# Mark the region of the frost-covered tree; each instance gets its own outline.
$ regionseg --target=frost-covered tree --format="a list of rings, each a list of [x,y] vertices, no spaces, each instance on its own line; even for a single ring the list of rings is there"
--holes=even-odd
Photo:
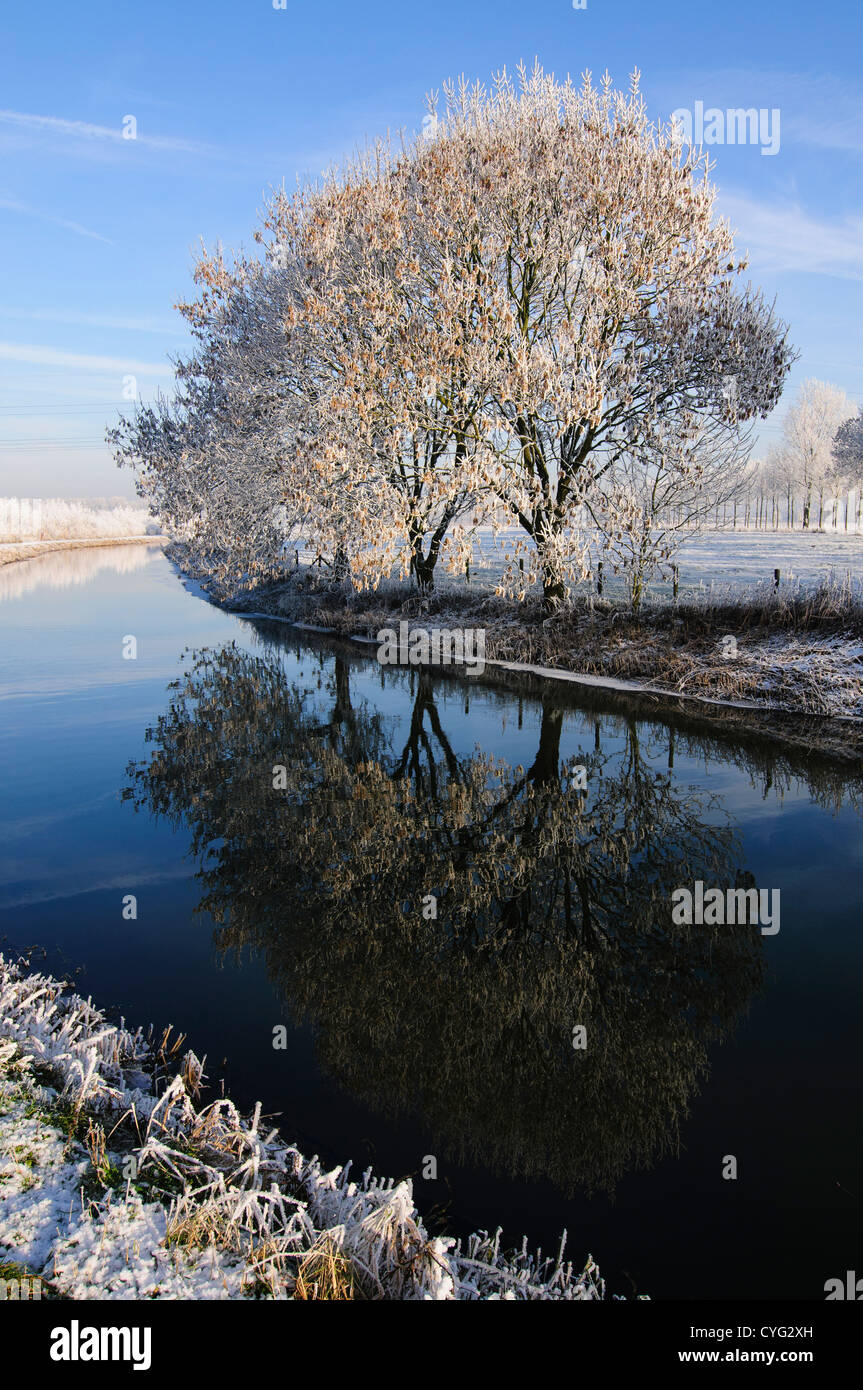
[[[181,365],[182,398],[120,432],[121,456],[138,463],[143,486],[162,490],[185,522],[229,550],[232,524],[246,571],[272,557],[278,504],[365,584],[401,565],[428,587],[439,557],[459,567],[474,523],[504,517],[519,528],[502,588],[513,593],[539,580],[549,607],[565,599],[568,583],[585,575],[596,526],[613,539],[629,527],[640,549],[645,513],[621,503],[614,470],[652,466],[683,489],[698,483],[706,438],[729,422],[729,381],[734,385],[734,421],[740,426],[774,407],[792,358],[784,327],[751,287],[738,288],[731,230],[714,216],[714,193],[702,155],[682,147],[673,128],[649,123],[634,74],[628,94],[614,91],[610,81],[560,84],[537,68],[514,83],[503,73],[491,89],[450,84],[434,135],[393,150],[380,144],[315,187],[269,200],[257,236],[266,249],[263,264],[241,259],[230,272],[220,257],[203,258],[197,269],[200,299],[184,309],[199,340],[196,359]]]
[[[599,527],[599,556],[609,556],[615,570],[625,574],[631,607],[637,612],[642,602],[647,576],[652,573],[665,574],[686,536],[708,522],[719,506],[740,495],[749,475],[749,440],[735,425],[721,423],[692,440],[686,466],[674,467],[673,452],[658,447],[628,452],[610,466],[597,497],[590,502],[590,510]]]
[[[147,498],[171,534],[187,542],[213,574],[233,581],[257,577],[278,570],[286,542],[306,525],[309,494],[297,478],[285,483],[294,461],[276,391],[265,375],[236,374],[234,368],[247,327],[244,310],[249,285],[258,271],[256,264],[239,260],[229,268],[220,250],[202,255],[194,270],[199,298],[179,306],[190,325],[197,350],[175,360],[176,388],[171,398],[159,397],[153,405],[141,405],[110,434],[119,463],[134,467],[138,492]]]
[[[810,378],[801,385],[783,420],[781,451],[784,465],[803,498],[803,529],[810,529],[813,496],[818,495],[823,499],[825,488],[833,480],[835,467],[833,443],[840,427],[852,414],[852,408],[844,391],[834,385]]]
[[[734,380],[736,418],[742,423],[774,407],[792,359],[784,327],[753,289],[735,287],[745,263],[735,263],[731,230],[714,216],[714,195],[701,154],[681,147],[674,130],[649,123],[634,74],[629,94],[614,91],[607,75],[597,89],[587,75],[580,89],[533,69],[514,84],[504,73],[488,93],[483,87],[448,86],[444,116],[412,155],[411,214],[422,226],[421,244],[435,249],[434,308],[447,358],[458,362],[464,383],[451,405],[470,420],[475,442],[462,475],[478,497],[492,496],[525,533],[510,559],[525,559],[525,582],[540,579],[547,604],[561,602],[568,582],[586,573],[588,509],[606,475],[621,460],[659,454],[670,472],[696,474],[698,446],[706,425],[726,418],[728,382]],[[608,518],[612,527],[628,524],[625,514]]]
[[[274,298],[260,300],[261,321],[274,315],[302,344],[304,409],[314,413],[317,427],[306,439],[315,456],[310,460],[327,492],[351,496],[351,513],[362,525],[361,543],[352,549],[351,566],[358,580],[373,583],[396,564],[408,569],[422,589],[431,587],[438,558],[448,549],[450,525],[467,511],[473,501],[464,468],[474,446],[472,415],[477,401],[460,399],[466,388],[464,367],[442,327],[440,248],[424,240],[424,228],[414,214],[415,154],[378,145],[317,188],[290,199],[281,191],[267,205],[259,238],[265,241],[274,269],[264,287]],[[282,307],[289,280],[290,309]]]
[[[834,438],[831,451],[834,463],[838,473],[849,486],[859,489],[863,480],[863,406],[859,406],[857,416],[851,416],[840,425]]]

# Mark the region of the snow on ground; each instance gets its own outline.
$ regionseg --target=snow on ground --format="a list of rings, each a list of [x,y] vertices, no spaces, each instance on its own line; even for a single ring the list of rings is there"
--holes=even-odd
[[[826,533],[742,531],[713,531],[687,540],[678,556],[681,590],[727,584],[736,589],[762,584],[773,586],[775,568],[781,569],[781,586],[796,582],[810,590],[832,575],[839,581],[849,572],[853,581],[863,582],[863,536]]]
[[[80,1221],[70,1224],[52,1249],[52,1282],[59,1291],[76,1300],[85,1297],[135,1300],[144,1298],[218,1300],[242,1297],[247,1272],[240,1256],[228,1256],[213,1246],[188,1253],[168,1243],[169,1212],[158,1202],[143,1202],[137,1194],[109,1196],[99,1209],[85,1213]]]
[[[64,1136],[39,1113],[34,1114],[34,1098],[21,1088],[8,1088],[0,1094],[0,1200],[2,1204],[3,1244],[15,1252],[15,1258],[31,1270],[41,1271],[47,1263],[59,1228],[67,1224],[81,1203],[79,1188],[88,1165],[83,1158],[70,1157],[65,1150]]]
[[[738,656],[748,663],[768,700],[774,698],[781,703],[790,686],[800,690],[804,684],[808,691],[808,708],[816,713],[857,718],[863,717],[863,684],[860,673],[863,666],[863,644],[843,637],[819,637],[813,634],[803,634],[798,637],[781,634],[748,648],[738,647]]]

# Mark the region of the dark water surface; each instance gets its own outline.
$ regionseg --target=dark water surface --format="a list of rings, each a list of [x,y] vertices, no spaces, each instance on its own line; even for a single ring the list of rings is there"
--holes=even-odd
[[[373,656],[221,613],[186,591],[158,549],[123,547],[56,554],[0,569],[0,933],[4,950],[45,947],[48,968],[75,974],[77,989],[136,1023],[175,1024],[242,1106],[260,1099],[304,1150],[397,1177],[413,1175],[417,1201],[433,1226],[457,1233],[503,1225],[506,1240],[555,1248],[565,1227],[573,1259],[593,1253],[613,1292],[669,1297],[824,1298],[824,1282],[861,1266],[860,990],[863,958],[863,782],[855,771],[758,742],[741,743],[555,690],[535,699],[452,677],[381,668]],[[780,932],[763,936],[758,926],[674,926],[670,894],[699,880],[724,889],[754,884],[781,894]],[[563,784],[573,763],[587,768],[586,796]],[[123,919],[123,897],[137,898],[137,919]],[[574,1026],[586,1028],[587,1049],[572,1047]],[[137,660],[122,658],[126,637],[137,638]],[[422,1177],[428,1155],[437,1158],[437,1180]],[[287,1029],[285,1049],[272,1046],[279,1025]],[[722,1178],[733,1154],[738,1179]]]

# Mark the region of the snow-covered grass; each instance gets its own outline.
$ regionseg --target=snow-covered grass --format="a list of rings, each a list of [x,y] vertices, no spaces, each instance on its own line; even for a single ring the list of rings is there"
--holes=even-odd
[[[159,527],[144,505],[117,499],[38,499],[0,498],[0,542],[21,542],[71,539],[78,540],[119,538],[158,533]]]
[[[829,582],[841,582],[848,574],[853,582],[863,582],[863,537],[852,533],[718,530],[688,537],[677,557],[681,598],[710,595],[711,589],[726,587],[739,598],[762,586],[772,586],[776,567],[781,570],[780,591],[797,586],[811,591]],[[656,600],[671,597],[672,585],[670,579],[648,583],[648,597]]]
[[[635,615],[605,600],[578,604],[557,620],[527,631],[520,629],[486,634],[486,657],[534,663],[640,683],[643,688],[723,702],[837,718],[863,718],[863,584],[847,577],[811,588],[798,581],[775,590],[772,585],[754,586],[745,597],[727,583],[675,604],[650,604]]]
[[[48,1281],[48,1289],[68,1298],[474,1300],[592,1300],[606,1298],[605,1284],[590,1257],[582,1271],[563,1261],[563,1244],[554,1260],[526,1249],[505,1253],[497,1234],[475,1233],[463,1245],[448,1236],[429,1236],[413,1202],[411,1183],[375,1178],[370,1170],[353,1180],[349,1164],[329,1171],[261,1123],[260,1104],[245,1118],[227,1098],[199,1107],[204,1065],[190,1051],[180,1058],[178,1044],[108,1023],[104,1014],[58,981],[0,957],[0,1255]]]

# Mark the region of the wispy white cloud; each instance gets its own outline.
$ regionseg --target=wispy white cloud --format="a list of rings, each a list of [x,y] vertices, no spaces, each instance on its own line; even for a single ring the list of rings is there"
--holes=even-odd
[[[748,249],[759,271],[794,271],[857,280],[863,279],[863,213],[832,222],[809,214],[798,202],[762,202],[746,194],[735,194],[723,191],[718,200],[719,211],[728,218],[737,231],[736,243],[741,250]]]
[[[88,141],[115,142],[130,146],[139,145],[159,150],[200,155],[212,155],[218,153],[215,147],[207,144],[169,136],[160,136],[137,132],[134,139],[125,136],[122,126],[112,127],[76,120],[39,114],[19,112],[7,109],[0,109],[0,123],[35,132]]]
[[[78,235],[108,244],[112,244],[109,238],[84,226],[76,221],[60,218],[52,214],[45,213],[17,199],[4,196],[0,196],[0,209],[32,217],[70,231]]]
[[[43,366],[69,368],[94,371],[110,371],[148,376],[163,376],[173,374],[169,363],[152,363],[133,361],[128,359],[63,351],[44,346],[0,342],[0,360],[17,362]]]
[[[0,318],[57,323],[77,326],[174,336],[178,337],[185,336],[184,330],[168,320],[146,315],[130,316],[73,312],[58,310],[30,310],[0,305]]]

